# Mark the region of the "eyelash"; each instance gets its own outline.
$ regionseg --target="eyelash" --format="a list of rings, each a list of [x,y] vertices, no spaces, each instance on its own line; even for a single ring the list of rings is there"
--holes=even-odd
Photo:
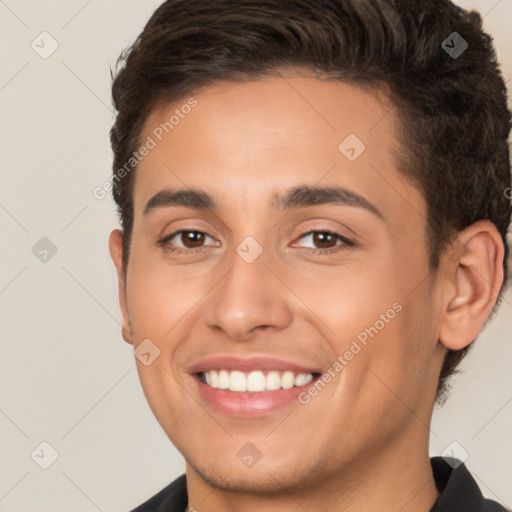
[[[320,254],[324,255],[342,251],[347,249],[356,245],[354,242],[340,234],[329,230],[317,229],[319,230],[309,230],[304,232],[299,235],[298,240],[308,235],[320,233],[334,236],[335,237],[342,242],[331,248],[325,249],[319,249],[303,248],[312,254]],[[200,230],[188,229],[182,229],[164,237],[157,242],[159,246],[163,248],[167,252],[172,253],[177,255],[182,254],[190,255],[199,252],[205,248],[205,246],[189,249],[178,248],[169,246],[169,241],[178,235],[184,233],[198,233],[210,236]]]

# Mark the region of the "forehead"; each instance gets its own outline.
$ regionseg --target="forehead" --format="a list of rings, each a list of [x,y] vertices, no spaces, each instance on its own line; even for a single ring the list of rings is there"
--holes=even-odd
[[[140,141],[154,140],[155,146],[138,165],[134,201],[136,210],[141,211],[151,195],[164,188],[209,188],[221,203],[226,198],[264,203],[270,206],[279,188],[286,189],[302,183],[343,186],[354,191],[364,191],[387,209],[411,208],[410,201],[417,202],[416,209],[422,210],[422,196],[397,172],[394,153],[399,147],[394,134],[398,121],[396,110],[382,91],[363,89],[346,83],[294,76],[284,76],[249,82],[218,82],[197,94],[161,106],[149,114],[142,131]]]
[[[357,134],[362,138],[377,140],[392,146],[395,142],[389,129],[395,118],[394,108],[383,91],[376,89],[363,89],[347,83],[332,80],[328,81],[291,75],[280,77],[269,77],[255,81],[241,82],[223,81],[214,83],[198,94],[193,95],[198,104],[192,109],[185,108],[191,97],[187,96],[168,104],[162,104],[147,117],[142,133],[152,133],[160,124],[173,119],[170,134],[174,136],[186,131],[190,122],[183,122],[189,117],[195,120],[193,129],[197,136],[187,140],[191,147],[204,146],[209,141],[229,143],[229,138],[236,134],[237,140],[252,139],[257,134],[259,143],[265,143],[269,147],[300,141],[302,146],[305,137],[309,138],[312,144],[317,143],[323,138],[327,144],[347,133]],[[217,127],[214,131],[210,130],[212,123]],[[372,134],[381,123],[381,129]],[[182,109],[186,114],[179,114]],[[387,122],[382,122],[388,116]]]

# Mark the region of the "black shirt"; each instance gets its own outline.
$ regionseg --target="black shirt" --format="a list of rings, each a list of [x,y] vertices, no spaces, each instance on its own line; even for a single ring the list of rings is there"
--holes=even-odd
[[[508,511],[496,502],[483,497],[475,481],[463,463],[455,469],[441,457],[432,457],[431,464],[436,484],[440,495],[429,512],[506,512]],[[188,505],[186,482],[186,475],[184,474],[154,496],[131,512],[185,512]]]

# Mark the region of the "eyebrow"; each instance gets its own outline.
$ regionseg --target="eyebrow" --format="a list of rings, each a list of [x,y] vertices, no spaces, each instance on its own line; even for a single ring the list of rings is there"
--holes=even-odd
[[[303,185],[292,188],[283,195],[274,192],[271,206],[276,209],[296,209],[325,204],[342,205],[361,208],[366,210],[383,220],[384,216],[378,208],[363,197],[350,190],[339,187],[320,187]],[[176,190],[164,189],[155,194],[147,203],[143,212],[145,217],[155,210],[164,207],[188,207],[200,210],[208,210],[217,211],[218,207],[214,199],[205,191],[197,189],[180,189]]]

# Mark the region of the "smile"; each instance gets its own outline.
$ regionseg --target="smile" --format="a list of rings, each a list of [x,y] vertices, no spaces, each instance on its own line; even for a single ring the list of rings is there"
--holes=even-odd
[[[302,406],[298,399],[299,394],[314,383],[322,374],[322,365],[261,355],[253,355],[246,357],[229,354],[219,354],[197,361],[189,366],[186,373],[190,374],[192,386],[198,391],[198,397],[203,406],[231,417],[250,419],[268,416],[286,407]]]
[[[290,371],[278,372],[280,371],[271,371],[267,372],[260,370],[245,372],[235,370],[231,371],[222,369],[223,370],[211,370],[199,373],[199,377],[202,382],[212,388],[234,392],[245,392],[250,393],[268,391],[276,391],[282,389],[290,389],[294,387],[299,387],[310,383],[314,378],[313,373],[297,373]]]

